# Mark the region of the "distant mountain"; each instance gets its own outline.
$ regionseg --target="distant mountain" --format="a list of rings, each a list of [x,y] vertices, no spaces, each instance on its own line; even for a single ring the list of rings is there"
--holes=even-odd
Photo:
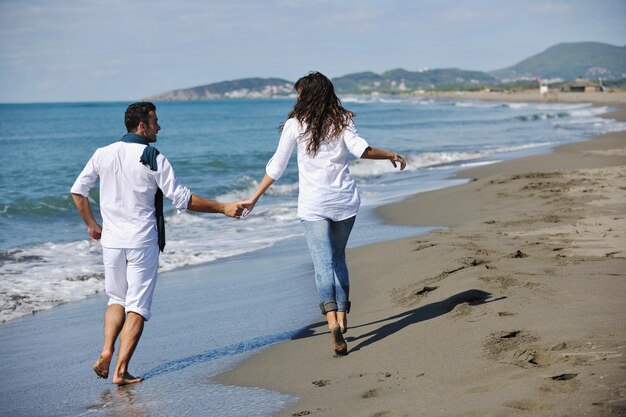
[[[392,94],[439,88],[482,88],[496,84],[522,80],[531,80],[536,77],[555,80],[573,80],[580,76],[593,80],[600,78],[607,80],[622,79],[626,73],[626,48],[595,42],[579,42],[558,44],[511,67],[487,73],[453,68],[441,69],[424,69],[413,71],[398,68],[378,74],[373,72],[362,72],[350,74],[332,79],[336,91],[341,94],[366,94],[375,92]],[[278,78],[247,78],[238,80],[226,81],[195,87],[175,90],[148,97],[153,100],[195,100],[229,98],[261,98],[288,97],[294,94],[292,81]]]
[[[414,72],[403,69],[388,70],[380,75],[372,72],[365,72],[347,75],[333,79],[332,81],[337,91],[341,93],[364,93],[376,91],[390,93],[432,88],[438,86],[470,86],[498,82],[495,78],[487,73],[476,71],[469,71],[451,68],[447,69],[420,70]]]
[[[621,79],[626,72],[626,48],[598,42],[581,42],[577,43],[562,43],[549,48],[543,52],[528,58],[511,67],[491,72],[491,75],[502,80],[509,80],[530,79],[536,77],[547,79],[573,80],[579,77],[596,80],[600,78],[606,80]]]
[[[146,99],[153,100],[198,100],[228,98],[263,98],[286,97],[293,93],[293,83],[287,80],[276,78],[247,78],[238,80],[226,81],[195,87],[175,90],[151,96]]]
[[[355,73],[332,79],[334,85],[337,92],[342,94],[379,92],[384,93],[397,93],[429,88],[441,85],[454,86],[467,86],[498,82],[495,78],[483,72],[448,69],[422,70],[413,72],[402,69],[395,69],[379,74],[369,72]],[[287,97],[294,94],[292,81],[276,78],[248,78],[215,83],[201,86],[174,90],[147,97],[148,100],[174,100],[178,101],[219,99],[224,98],[264,98]]]

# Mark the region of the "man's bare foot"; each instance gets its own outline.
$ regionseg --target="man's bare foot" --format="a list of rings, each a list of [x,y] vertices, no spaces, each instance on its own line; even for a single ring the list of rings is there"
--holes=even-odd
[[[343,356],[348,355],[347,344],[342,334],[341,327],[337,324],[331,328],[331,333],[333,340],[333,345],[334,351],[337,356]]]
[[[109,375],[110,359],[110,358],[106,359],[104,355],[100,355],[100,356],[93,366],[93,368],[92,368],[99,378],[107,379]]]
[[[135,377],[127,373],[126,373],[121,376],[115,375],[113,379],[113,383],[119,386],[133,384],[143,381],[143,378],[139,377]]]

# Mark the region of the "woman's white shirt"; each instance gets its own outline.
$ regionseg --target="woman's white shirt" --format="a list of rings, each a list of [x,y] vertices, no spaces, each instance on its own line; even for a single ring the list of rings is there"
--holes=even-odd
[[[297,155],[299,175],[298,217],[303,220],[313,221],[327,219],[338,221],[349,218],[357,214],[360,204],[360,199],[356,184],[349,171],[350,154],[359,159],[363,153],[369,146],[366,140],[359,136],[352,122],[339,136],[331,140],[322,141],[318,150],[314,156],[306,153],[308,137],[303,137],[306,128],[296,118],[291,118],[285,123],[276,152],[266,166],[266,172],[268,176],[275,180],[279,179],[285,171],[294,147],[297,147]]]

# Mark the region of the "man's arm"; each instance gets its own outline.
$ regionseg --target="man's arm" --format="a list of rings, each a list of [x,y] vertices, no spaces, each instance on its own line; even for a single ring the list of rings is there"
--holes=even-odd
[[[210,213],[221,213],[229,217],[238,218],[242,215],[243,209],[243,205],[240,203],[221,203],[214,201],[204,199],[194,194],[192,194],[188,203],[187,209],[192,211]]]
[[[87,226],[88,233],[93,240],[100,240],[102,231],[102,227],[98,224],[93,214],[88,198],[80,194],[72,193],[72,196],[79,213]]]

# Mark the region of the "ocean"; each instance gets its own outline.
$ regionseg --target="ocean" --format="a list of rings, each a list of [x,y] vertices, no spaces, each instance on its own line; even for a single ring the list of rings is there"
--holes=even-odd
[[[257,388],[226,386],[215,383],[212,378],[268,345],[302,335],[315,325],[321,325],[310,259],[296,215],[297,168],[294,156],[285,174],[259,202],[248,219],[235,220],[219,215],[186,213],[179,215],[166,201],[167,247],[160,260],[160,275],[150,321],[133,359],[132,370],[147,379],[130,390],[113,388],[109,382],[96,381],[90,367],[101,348],[101,316],[105,303],[100,243],[90,241],[69,194],[70,187],[95,149],[119,139],[124,133],[123,114],[128,103],[59,103],[55,104],[0,104],[0,321],[0,373],[10,383],[0,384],[0,409],[12,416],[218,415],[223,416],[269,416],[296,401],[293,397]],[[626,124],[599,117],[612,109],[583,104],[485,102],[368,96],[343,98],[344,105],[358,114],[355,120],[360,133],[373,146],[396,151],[404,155],[409,163],[404,173],[393,169],[388,161],[353,161],[351,167],[363,199],[349,247],[419,234],[432,229],[384,225],[374,214],[375,208],[420,192],[465,182],[452,177],[461,169],[548,151],[557,145],[586,139],[608,131],[626,130]],[[170,160],[180,180],[196,194],[221,201],[244,199],[254,190],[279,140],[278,128],[293,104],[292,99],[156,103],[161,129],[156,147]],[[94,189],[90,197],[97,214],[98,194]]]
[[[104,289],[100,245],[88,239],[84,225],[75,210],[69,189],[94,150],[119,139],[124,133],[123,116],[127,103],[60,103],[56,104],[0,104],[0,316],[2,322],[64,303],[83,299]],[[625,129],[624,124],[600,118],[610,108],[579,104],[479,102],[365,96],[343,98],[344,105],[355,112],[358,131],[373,146],[396,151],[406,156],[408,164],[405,173],[394,170],[388,161],[354,161],[350,167],[361,191],[364,208],[371,208],[429,189],[438,188],[453,183],[446,179],[460,168],[548,150],[558,144],[585,139],[603,132]],[[294,104],[292,99],[270,100],[231,100],[157,103],[159,120],[162,127],[156,147],[171,161],[177,175],[195,194],[220,201],[240,200],[249,196],[263,175],[266,162],[272,155],[279,137],[278,127]],[[249,217],[235,222],[222,216],[188,213],[178,215],[166,200],[167,248],[160,261],[160,270],[165,271],[214,261],[271,246],[280,241],[303,234],[296,217],[297,187],[297,166],[294,155],[285,175],[266,194]],[[98,215],[98,191],[93,189],[90,198]],[[361,239],[361,244],[381,237],[376,232]]]

